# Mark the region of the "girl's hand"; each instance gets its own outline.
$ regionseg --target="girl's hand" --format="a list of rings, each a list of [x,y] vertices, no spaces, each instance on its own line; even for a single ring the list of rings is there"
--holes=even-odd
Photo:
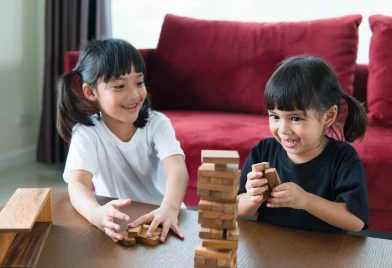
[[[130,199],[123,200],[119,199],[120,200],[115,200],[111,201],[104,205],[99,207],[93,211],[92,211],[91,215],[90,222],[106,233],[114,242],[118,242],[118,240],[122,240],[123,238],[121,234],[121,227],[117,224],[114,223],[114,218],[126,221],[130,221],[130,217],[123,213],[118,210],[121,207],[127,206],[131,203]]]
[[[247,175],[247,181],[245,187],[250,198],[254,203],[263,203],[266,199],[264,195],[263,195],[268,189],[268,180],[264,178],[262,178],[263,173],[261,172],[249,172]]]
[[[277,186],[272,190],[271,196],[268,200],[267,207],[274,208],[284,207],[288,207],[298,209],[306,209],[308,201],[308,193],[301,188],[301,187],[296,184],[291,182],[287,182]]]
[[[162,232],[160,236],[160,242],[164,242],[170,229],[172,229],[180,238],[184,238],[184,236],[181,232],[178,226],[178,211],[168,206],[163,206],[139,218],[127,226],[131,228],[137,227],[142,224],[146,224],[151,223],[149,228],[147,232],[147,237],[151,237],[153,233],[158,226],[158,225],[162,225]]]

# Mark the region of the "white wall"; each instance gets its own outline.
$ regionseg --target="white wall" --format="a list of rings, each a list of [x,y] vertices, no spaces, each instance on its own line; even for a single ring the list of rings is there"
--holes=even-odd
[[[341,16],[349,14],[363,14],[363,21],[359,28],[359,42],[357,63],[368,63],[368,58],[369,44],[371,33],[368,22],[369,15],[376,14],[392,15],[392,0],[277,0],[273,1],[269,0],[167,0],[163,1],[153,0],[112,0],[113,36],[130,41],[136,48],[156,48],[164,16],[167,13],[184,16],[203,19],[211,19],[260,22],[293,21],[298,21]]]
[[[38,131],[41,108],[40,97],[42,90],[44,55],[44,20],[45,0],[36,0],[32,1],[26,0],[0,0],[0,38],[1,42],[0,57],[0,169],[9,156],[22,156],[22,154],[28,152],[30,158],[34,157]],[[19,125],[20,115],[25,115],[24,120],[27,122],[22,122],[23,126]]]

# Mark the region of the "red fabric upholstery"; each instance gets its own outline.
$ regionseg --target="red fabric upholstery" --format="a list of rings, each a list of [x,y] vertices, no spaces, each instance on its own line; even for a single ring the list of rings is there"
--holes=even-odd
[[[369,110],[368,117],[371,124],[392,127],[392,67],[392,17],[389,17],[381,15],[374,15],[369,18],[370,26],[373,32],[370,45],[369,72],[368,89],[368,108]]]
[[[280,61],[290,56],[301,54],[315,55],[324,58],[335,67],[341,84],[347,93],[352,94],[358,41],[358,27],[362,19],[362,15],[353,15],[337,18],[302,22],[260,23],[199,20],[171,15],[167,15],[164,21],[151,73],[154,98],[166,100],[160,103],[159,109],[190,109],[216,111],[254,113],[262,113],[264,109],[263,104],[263,94],[266,83]]]

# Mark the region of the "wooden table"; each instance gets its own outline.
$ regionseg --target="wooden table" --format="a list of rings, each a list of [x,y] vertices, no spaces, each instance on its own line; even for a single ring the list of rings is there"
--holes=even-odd
[[[53,225],[36,267],[108,267],[112,268],[123,267],[171,267],[193,267],[194,259],[194,249],[201,241],[198,236],[199,226],[197,222],[197,211],[182,210],[179,217],[180,227],[185,236],[184,240],[179,239],[171,232],[165,243],[154,246],[139,244],[133,247],[127,248],[115,243],[102,232],[85,220],[71,205],[68,194],[65,190],[53,189],[52,193]],[[238,267],[392,267],[392,241],[373,238],[313,232],[301,230],[282,228],[270,225],[257,223],[249,220],[239,219],[240,237],[238,252]],[[139,203],[133,203],[123,210],[134,219],[156,208],[156,206]],[[112,199],[98,197],[99,202],[103,204]]]

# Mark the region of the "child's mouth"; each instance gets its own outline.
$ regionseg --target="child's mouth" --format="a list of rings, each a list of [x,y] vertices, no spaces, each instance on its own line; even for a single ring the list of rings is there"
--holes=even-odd
[[[282,141],[285,147],[290,148],[292,148],[296,146],[297,142],[297,140],[289,139],[282,139]]]
[[[134,112],[138,109],[138,105],[136,102],[136,104],[121,106],[122,108],[129,112]]]

